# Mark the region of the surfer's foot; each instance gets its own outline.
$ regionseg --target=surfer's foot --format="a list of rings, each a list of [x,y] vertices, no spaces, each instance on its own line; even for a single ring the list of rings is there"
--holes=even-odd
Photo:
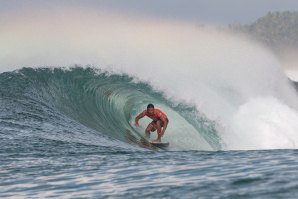
[[[156,139],[151,142],[161,142],[161,139]]]

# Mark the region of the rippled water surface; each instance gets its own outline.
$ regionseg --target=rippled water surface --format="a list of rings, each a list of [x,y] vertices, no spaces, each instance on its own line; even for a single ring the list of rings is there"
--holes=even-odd
[[[116,147],[101,147],[89,145],[24,137],[23,139],[1,139],[0,160],[1,171],[0,197],[31,197],[35,198],[46,197],[63,197],[67,198],[84,197],[140,198],[162,197],[167,198],[280,198],[298,198],[298,150],[290,150],[246,151],[214,152],[182,151],[177,152],[141,150],[132,148],[124,150]]]

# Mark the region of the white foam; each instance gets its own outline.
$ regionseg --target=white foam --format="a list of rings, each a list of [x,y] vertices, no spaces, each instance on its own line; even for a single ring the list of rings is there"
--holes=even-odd
[[[250,149],[277,149],[298,148],[298,115],[296,111],[272,97],[269,98],[255,98],[244,104],[240,107],[232,119],[232,130],[227,134],[223,134],[222,138],[226,141],[227,149],[241,150]]]

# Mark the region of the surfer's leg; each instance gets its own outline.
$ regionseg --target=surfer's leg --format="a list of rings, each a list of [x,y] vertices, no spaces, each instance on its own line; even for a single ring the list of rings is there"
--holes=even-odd
[[[161,138],[162,134],[161,136],[162,121],[160,120],[159,119],[156,123],[157,132],[158,136],[156,140],[153,141],[160,142],[161,142]]]
[[[151,122],[147,127],[145,131],[147,139],[148,138],[150,138],[150,132],[153,131],[151,132],[155,131],[155,130],[154,126]]]

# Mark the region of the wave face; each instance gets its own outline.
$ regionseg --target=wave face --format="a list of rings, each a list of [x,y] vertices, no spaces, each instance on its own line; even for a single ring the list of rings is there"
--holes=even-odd
[[[2,73],[0,77],[1,85],[1,131],[12,132],[26,136],[36,136],[55,140],[76,142],[107,146],[116,146],[129,147],[133,145],[140,145],[140,141],[144,135],[144,129],[150,120],[144,119],[140,122],[141,126],[137,128],[133,126],[133,119],[144,109],[148,103],[153,103],[157,107],[166,112],[169,117],[170,124],[164,139],[170,141],[172,150],[221,150],[220,140],[216,133],[214,122],[209,120],[192,107],[180,104],[176,105],[165,99],[162,93],[154,91],[148,84],[135,81],[132,77],[126,75],[112,74],[96,69],[75,67],[70,69],[52,68],[26,68],[13,72]]]

